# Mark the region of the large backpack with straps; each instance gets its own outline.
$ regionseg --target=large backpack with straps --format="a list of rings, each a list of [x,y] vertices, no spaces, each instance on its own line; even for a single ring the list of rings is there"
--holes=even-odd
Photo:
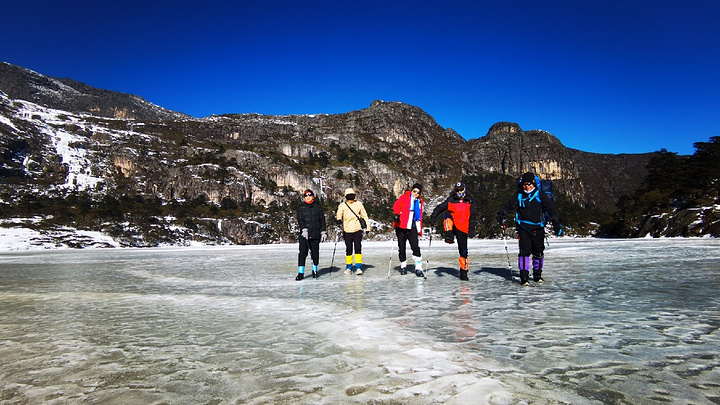
[[[540,192],[544,192],[549,199],[554,203],[555,200],[553,192],[553,184],[551,179],[541,180],[536,174],[535,176],[536,192]],[[550,214],[543,209],[542,218],[542,222],[539,224],[534,224],[544,227],[548,223],[550,218]],[[522,196],[523,192],[522,183],[522,178],[518,182],[517,189],[519,204],[523,205]],[[540,198],[535,192],[530,198]],[[519,220],[516,213],[516,222],[525,222]]]

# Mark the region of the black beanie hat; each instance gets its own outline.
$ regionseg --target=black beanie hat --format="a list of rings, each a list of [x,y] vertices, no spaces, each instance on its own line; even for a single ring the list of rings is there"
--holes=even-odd
[[[422,192],[422,185],[418,183],[415,183],[411,188],[411,190],[416,189],[416,188]]]
[[[521,183],[530,183],[534,184],[536,183],[534,174],[530,172],[526,172],[528,173],[524,173],[521,178]]]

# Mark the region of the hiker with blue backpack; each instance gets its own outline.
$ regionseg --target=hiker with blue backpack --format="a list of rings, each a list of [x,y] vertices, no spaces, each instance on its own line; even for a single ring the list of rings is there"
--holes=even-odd
[[[541,189],[542,183],[533,173],[528,172],[523,174],[519,182],[517,194],[502,208],[498,212],[496,216],[499,223],[504,227],[505,216],[514,211],[516,212],[515,219],[519,243],[518,266],[520,273],[520,284],[528,287],[530,268],[533,272],[533,281],[543,284],[542,272],[544,261],[544,245],[545,233],[544,229],[549,220],[552,224],[554,233],[558,236],[562,234],[562,227],[559,222],[559,216],[551,196]]]

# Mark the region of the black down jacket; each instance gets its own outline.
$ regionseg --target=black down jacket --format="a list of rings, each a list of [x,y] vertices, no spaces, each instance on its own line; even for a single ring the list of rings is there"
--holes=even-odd
[[[326,223],[323,209],[320,203],[315,199],[313,203],[309,204],[302,202],[297,210],[297,218],[300,232],[303,228],[308,228],[309,239],[321,239],[321,232],[326,230]]]

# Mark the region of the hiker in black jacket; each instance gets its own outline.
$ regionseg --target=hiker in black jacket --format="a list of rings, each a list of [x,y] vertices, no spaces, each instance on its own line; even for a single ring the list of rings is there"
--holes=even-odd
[[[311,256],[312,264],[312,278],[318,278],[317,274],[319,259],[319,250],[320,242],[324,242],[327,238],[325,217],[323,209],[320,203],[316,201],[313,191],[308,189],[303,194],[303,201],[297,210],[297,218],[299,227],[301,231],[299,239],[298,270],[296,280],[303,280],[306,260],[309,251]]]
[[[433,226],[439,215],[445,213],[444,226],[446,232],[445,243],[454,243],[454,238],[457,237],[460,269],[460,280],[469,281],[468,274],[470,262],[468,256],[468,238],[472,238],[475,236],[476,216],[476,208],[474,200],[467,192],[464,182],[457,182],[448,198],[434,209],[430,218],[431,223]]]
[[[525,286],[529,285],[529,271],[532,264],[533,276],[533,281],[543,283],[542,272],[544,261],[544,254],[545,224],[544,213],[548,214],[555,234],[560,235],[562,231],[557,210],[549,196],[540,190],[540,185],[536,176],[529,172],[522,175],[518,192],[497,214],[498,221],[504,227],[505,216],[514,211],[516,212],[516,230],[519,242],[518,267],[520,271],[521,285]]]

